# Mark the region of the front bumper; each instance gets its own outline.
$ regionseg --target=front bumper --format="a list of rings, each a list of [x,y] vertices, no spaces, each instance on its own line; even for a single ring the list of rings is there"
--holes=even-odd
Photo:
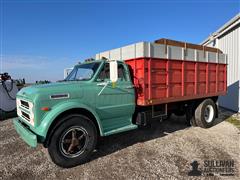
[[[36,135],[33,133],[28,129],[20,122],[18,118],[15,118],[13,121],[14,126],[17,132],[20,136],[28,145],[32,147],[36,147],[37,145],[37,135]]]

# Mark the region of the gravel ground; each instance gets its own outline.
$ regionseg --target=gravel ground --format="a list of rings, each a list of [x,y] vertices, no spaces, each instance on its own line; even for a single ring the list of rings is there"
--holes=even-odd
[[[88,163],[69,169],[63,169],[56,166],[50,161],[45,149],[40,145],[35,149],[28,147],[19,137],[14,130],[11,119],[0,122],[0,179],[95,179],[192,179],[187,175],[191,168],[191,163],[195,160],[200,163],[199,167],[202,171],[204,160],[234,160],[234,176],[228,177],[221,176],[217,174],[213,177],[201,176],[201,179],[239,179],[240,159],[240,145],[239,139],[240,131],[230,123],[222,121],[232,115],[230,112],[221,110],[217,125],[209,129],[203,129],[196,127],[187,127],[184,123],[182,118],[171,117],[171,119],[163,122],[155,121],[150,127],[136,130],[103,138],[100,142],[96,151],[92,156]]]

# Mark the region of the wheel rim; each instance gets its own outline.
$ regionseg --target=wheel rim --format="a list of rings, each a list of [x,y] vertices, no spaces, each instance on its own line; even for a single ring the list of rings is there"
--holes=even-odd
[[[71,158],[77,157],[78,156],[82,154],[86,149],[87,145],[89,141],[89,136],[86,130],[82,127],[72,127],[63,132],[63,133],[60,139],[59,144],[61,153],[66,157]]]
[[[214,110],[212,106],[211,105],[207,105],[204,112],[204,118],[207,123],[211,123],[213,120],[214,114]]]

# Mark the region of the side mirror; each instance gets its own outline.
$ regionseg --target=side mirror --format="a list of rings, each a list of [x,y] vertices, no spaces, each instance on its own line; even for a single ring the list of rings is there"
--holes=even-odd
[[[112,84],[112,85],[114,88],[118,79],[118,65],[117,61],[113,60],[115,61],[111,61],[109,62],[110,66],[110,80]]]

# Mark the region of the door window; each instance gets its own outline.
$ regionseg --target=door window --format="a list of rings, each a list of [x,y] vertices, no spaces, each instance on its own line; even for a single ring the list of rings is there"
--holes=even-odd
[[[126,81],[127,80],[126,77],[126,72],[123,65],[122,64],[118,64],[118,80],[121,81]]]
[[[110,74],[109,63],[105,63],[105,64],[100,73],[97,79],[97,81],[109,81],[110,79]],[[124,68],[123,64],[118,64],[118,81],[127,81],[125,68]]]
[[[109,63],[105,63],[105,64],[100,73],[97,79],[97,81],[106,81],[110,80],[110,74]]]

